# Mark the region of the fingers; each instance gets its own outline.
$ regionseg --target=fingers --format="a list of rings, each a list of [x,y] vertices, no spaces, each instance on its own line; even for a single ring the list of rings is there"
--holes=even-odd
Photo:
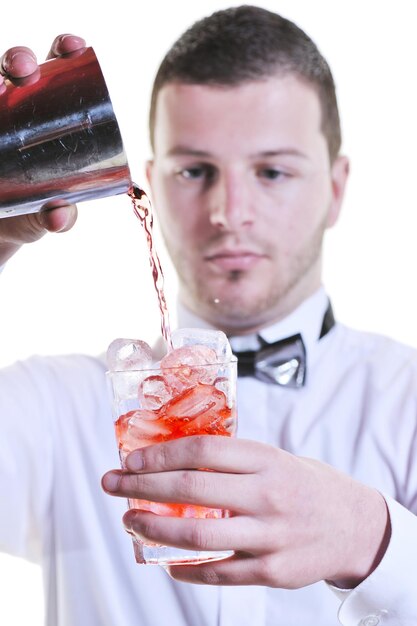
[[[35,53],[29,48],[25,46],[15,46],[6,51],[0,59],[0,94],[5,90],[4,76],[17,81],[31,77],[35,78],[39,70],[37,59]],[[67,34],[63,34],[56,37],[48,54],[47,59],[51,59],[61,55],[68,54],[83,50],[86,45],[85,40],[78,36]]]
[[[29,243],[39,240],[47,231],[54,232],[63,232],[69,230],[76,221],[77,213],[77,209],[75,205],[66,205],[40,212],[26,215],[11,217],[0,220],[0,246],[6,244],[21,245],[25,243]]]
[[[66,232],[73,226],[77,218],[77,207],[74,205],[63,205],[49,208],[38,213],[34,213],[26,215],[22,215],[0,219],[0,266],[7,261],[15,254],[21,245],[39,240],[47,232]],[[58,201],[54,203],[57,205]]]
[[[63,204],[60,206],[52,207],[44,210],[39,213],[39,219],[42,226],[49,232],[66,232],[73,227],[77,219],[78,213],[76,205],[67,205]]]
[[[237,550],[249,553],[261,549],[259,538],[261,534],[256,522],[244,516],[218,519],[204,519],[165,517],[148,512],[131,509],[124,516],[123,521],[126,531],[143,541],[156,543],[196,551]]]
[[[5,77],[9,78],[17,85],[30,84],[37,81],[40,73],[35,54],[29,48],[22,46],[18,46],[8,50],[0,59],[0,95],[6,91]]]
[[[245,492],[243,496],[239,488],[242,484],[242,478],[234,474],[189,470],[173,471],[161,473],[139,474],[126,473],[120,470],[106,473],[103,477],[102,483],[105,490],[113,495],[126,498],[147,500],[167,503],[171,502],[200,505],[218,509],[230,509],[234,513],[245,514],[249,512],[248,503],[251,502],[251,510],[258,502],[257,487],[258,481],[256,477],[251,475],[245,477]]]
[[[249,514],[265,508],[262,469],[270,453],[269,447],[252,441],[240,440],[217,436],[188,437],[143,448],[132,453],[126,459],[127,470],[116,470],[106,473],[102,480],[103,489],[114,496],[162,502],[173,502],[199,505],[230,510],[235,514]],[[280,451],[272,449],[274,456],[279,455]],[[212,471],[204,471],[199,468],[204,468]]]
[[[32,50],[24,46],[17,46],[8,50],[1,58],[1,72],[14,78],[24,78],[34,73],[38,67],[36,56]]]
[[[47,59],[51,59],[57,57],[61,55],[68,54],[81,50],[86,47],[86,43],[84,39],[78,36],[73,35],[69,34],[63,34],[56,37],[52,44],[51,48],[48,54]]]
[[[213,436],[205,435],[199,436],[186,437],[138,449],[128,455],[126,459],[126,466],[128,470],[135,472],[158,472],[169,471],[186,468],[208,468],[218,472],[251,473],[259,471],[264,465],[268,456],[269,446],[251,441],[220,436]],[[276,449],[271,449],[276,455]]]
[[[228,586],[233,585],[262,585],[269,586],[271,582],[270,578],[266,574],[267,570],[262,559],[255,559],[250,555],[242,553],[238,553],[226,559],[193,565],[168,566],[166,569],[170,576],[176,580],[184,582],[196,584]]]
[[[148,512],[132,509],[125,514],[123,521],[127,532],[142,541],[177,547],[194,551],[235,551],[234,555],[224,560],[191,566],[183,565],[179,567],[173,566],[167,568],[168,573],[175,579],[198,584],[223,585],[269,585],[283,568],[284,562],[279,558],[270,559],[270,541],[265,542],[265,529],[259,521],[243,516],[220,519],[201,519],[164,517]],[[289,569],[288,563],[284,571]]]

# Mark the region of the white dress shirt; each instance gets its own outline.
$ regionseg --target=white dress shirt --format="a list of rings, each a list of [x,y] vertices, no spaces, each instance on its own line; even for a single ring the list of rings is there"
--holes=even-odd
[[[286,319],[260,333],[268,342],[301,332],[307,349],[307,380],[303,389],[287,389],[248,377],[238,380],[238,435],[276,445],[296,454],[320,459],[380,490],[387,499],[393,532],[386,554],[374,572],[353,591],[334,590],[323,582],[292,591],[262,587],[209,587],[173,582],[161,567],[136,565],[130,538],[123,530],[121,519],[126,507],[124,500],[108,496],[99,487],[102,474],[119,463],[102,360],[85,356],[35,357],[5,369],[0,374],[0,550],[39,562],[43,566],[48,626],[248,626],[337,626],[339,620],[345,626],[408,626],[417,625],[417,369],[417,351],[383,337],[351,330],[339,323],[322,339],[317,341],[328,301],[322,288]],[[252,349],[254,338],[231,338],[234,349]],[[181,326],[203,326],[202,322],[182,310]]]

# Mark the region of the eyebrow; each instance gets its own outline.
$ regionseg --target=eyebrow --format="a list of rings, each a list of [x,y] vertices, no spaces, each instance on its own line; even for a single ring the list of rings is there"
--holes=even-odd
[[[267,158],[279,156],[293,156],[305,159],[308,158],[306,154],[294,148],[280,148],[282,149],[260,151],[260,152],[249,155],[252,158]],[[209,152],[181,145],[172,147],[167,153],[167,156],[192,156],[202,158],[209,158],[214,156]]]
[[[202,150],[198,150],[185,146],[179,145],[172,148],[167,152],[167,156],[179,156],[183,155],[187,156],[210,157],[210,153]]]
[[[262,151],[251,156],[258,157],[264,157],[287,156],[294,156],[306,159],[308,158],[306,154],[301,151],[294,148],[282,148],[282,149]]]

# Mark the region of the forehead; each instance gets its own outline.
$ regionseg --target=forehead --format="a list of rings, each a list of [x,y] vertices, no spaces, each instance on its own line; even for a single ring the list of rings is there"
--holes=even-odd
[[[198,136],[204,142],[220,142],[225,139],[250,137],[267,138],[295,139],[303,137],[307,139],[321,133],[321,108],[317,93],[311,85],[293,75],[271,77],[257,81],[249,81],[236,86],[200,85],[177,83],[168,83],[159,92],[156,108],[154,136],[155,148],[180,141],[194,142]]]

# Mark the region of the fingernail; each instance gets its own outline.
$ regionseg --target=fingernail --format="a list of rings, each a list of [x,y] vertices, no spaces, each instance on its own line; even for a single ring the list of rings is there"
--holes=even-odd
[[[4,59],[3,63],[3,67],[6,72],[12,72],[16,70],[19,65],[19,69],[22,76],[28,75],[34,72],[37,66],[36,58],[33,53],[27,52],[23,52],[19,51],[12,54]]]
[[[72,41],[73,42],[78,44],[83,45],[85,44],[85,40],[81,37],[75,35],[69,34],[63,34],[60,40],[61,42],[65,42],[66,40],[71,39]]]
[[[123,517],[123,525],[126,532],[130,534],[133,534],[132,525],[132,521],[134,517],[134,514],[133,514],[130,509]]]
[[[78,47],[79,48],[85,47],[85,41],[83,38],[69,34],[64,34],[57,38],[53,43],[52,47],[52,51],[56,54],[63,54],[75,51]]]
[[[113,472],[109,472],[103,476],[102,481],[103,488],[107,491],[113,492],[117,490],[120,482],[120,475]]]
[[[138,471],[142,469],[144,465],[142,452],[138,450],[136,450],[128,455],[126,459],[126,464],[127,468],[131,471]]]
[[[47,228],[48,219],[47,218],[47,212],[45,211],[41,211],[37,214],[37,218],[39,223],[42,228]]]

